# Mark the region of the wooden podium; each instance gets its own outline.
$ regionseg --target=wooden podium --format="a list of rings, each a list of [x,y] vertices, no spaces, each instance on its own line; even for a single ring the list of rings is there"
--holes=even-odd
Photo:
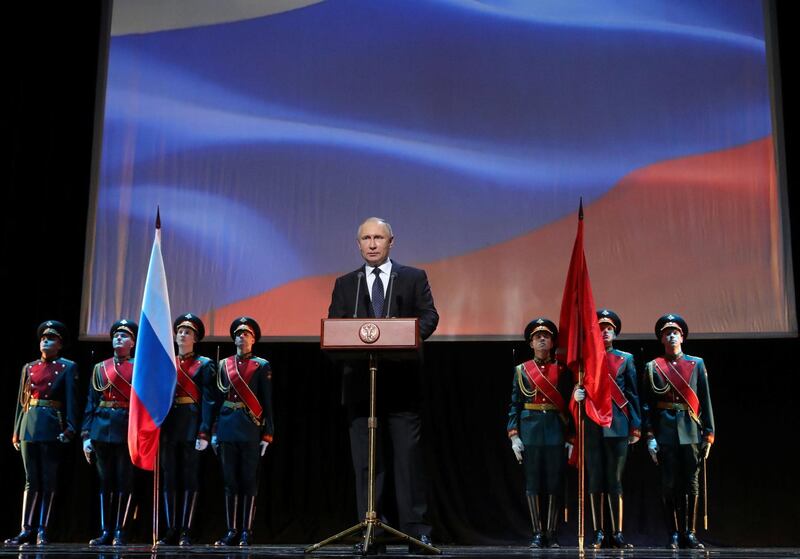
[[[305,553],[310,553],[361,530],[364,534],[362,553],[366,556],[373,543],[373,535],[378,527],[418,547],[425,554],[441,554],[440,550],[394,528],[378,520],[376,511],[375,483],[376,441],[377,430],[376,401],[377,365],[379,357],[384,360],[404,360],[416,358],[421,345],[418,318],[343,318],[343,319],[321,319],[321,348],[335,359],[351,361],[367,360],[370,372],[370,413],[368,423],[368,489],[366,518],[357,524],[305,549]]]

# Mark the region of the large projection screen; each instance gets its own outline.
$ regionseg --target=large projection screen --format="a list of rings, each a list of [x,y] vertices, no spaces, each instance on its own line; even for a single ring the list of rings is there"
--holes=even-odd
[[[202,314],[211,336],[226,336],[231,319],[244,313],[258,319],[267,338],[309,339],[319,335],[319,319],[326,315],[334,278],[361,265],[355,241],[357,224],[370,215],[386,218],[395,230],[394,260],[427,269],[440,317],[438,339],[517,339],[527,319],[541,315],[557,318],[582,196],[585,214],[586,254],[597,304],[617,310],[628,337],[651,337],[654,320],[666,311],[684,314],[695,337],[797,335],[786,204],[769,59],[768,14],[761,2],[749,0],[662,1],[356,0],[315,1],[115,0],[100,97],[92,201],[88,227],[81,336],[104,337],[110,324],[121,317],[138,318],[157,206],[161,212],[163,249],[173,312]]]

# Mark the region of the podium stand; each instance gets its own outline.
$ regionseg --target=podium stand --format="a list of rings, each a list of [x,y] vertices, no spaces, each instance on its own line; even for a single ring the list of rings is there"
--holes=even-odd
[[[366,517],[357,524],[305,549],[305,553],[310,553],[361,530],[364,534],[362,553],[366,556],[373,543],[373,537],[376,529],[380,528],[393,535],[401,538],[428,554],[441,554],[440,550],[392,527],[378,520],[376,511],[375,482],[376,442],[377,428],[376,405],[377,365],[379,356],[389,359],[405,360],[415,358],[420,347],[418,318],[392,318],[386,319],[364,318],[349,318],[345,319],[321,319],[321,348],[340,360],[368,360],[370,375],[370,397],[368,427],[368,485]]]

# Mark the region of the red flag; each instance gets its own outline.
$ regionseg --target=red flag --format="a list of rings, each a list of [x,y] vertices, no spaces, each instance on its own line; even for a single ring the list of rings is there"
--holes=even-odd
[[[610,427],[612,419],[611,379],[605,370],[605,349],[597,319],[595,305],[583,245],[583,213],[581,200],[578,227],[563,295],[559,325],[558,352],[562,361],[577,375],[581,367],[584,373],[583,382],[586,393],[585,407],[587,416],[597,424],[603,427]],[[572,398],[569,405],[574,417],[578,422],[578,407]]]

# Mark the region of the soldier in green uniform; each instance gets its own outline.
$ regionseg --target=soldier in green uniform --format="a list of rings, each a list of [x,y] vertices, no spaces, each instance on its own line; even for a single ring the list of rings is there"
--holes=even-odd
[[[628,452],[628,445],[636,443],[641,438],[641,413],[637,387],[638,379],[632,355],[613,348],[613,342],[621,331],[621,319],[615,312],[608,309],[602,309],[596,312],[606,350],[605,361],[602,374],[608,374],[614,381],[611,387],[612,424],[608,427],[602,427],[590,420],[585,421],[586,466],[593,533],[593,538],[590,546],[595,549],[602,547],[604,541],[603,512],[603,494],[607,496],[611,528],[610,546],[616,548],[633,548],[631,544],[625,542],[622,531],[623,519],[623,496],[622,479]],[[574,397],[579,402],[584,399],[586,394],[584,389],[576,389]]]
[[[261,332],[258,323],[251,317],[239,317],[230,326],[230,334],[236,346],[236,354],[223,360],[219,364],[216,380],[215,414],[216,430],[211,443],[217,446],[222,465],[226,510],[227,533],[214,544],[218,546],[249,546],[252,540],[260,461],[273,437],[271,370],[269,362],[252,354],[253,346],[260,338]],[[241,524],[237,515],[241,506]]]
[[[25,473],[25,486],[23,497],[21,532],[16,536],[5,540],[5,545],[20,545],[31,544],[44,545],[48,543],[47,531],[57,486],[59,469],[65,444],[71,441],[77,431],[79,414],[76,390],[78,375],[78,370],[75,362],[59,357],[68,333],[65,325],[55,320],[49,320],[39,325],[37,332],[39,342],[40,358],[25,365],[22,369],[12,442],[16,450],[21,452]],[[39,503],[38,530],[34,532],[35,519]]]
[[[661,471],[662,498],[669,537],[668,548],[704,549],[704,545],[696,538],[696,524],[699,490],[699,473],[701,464],[708,456],[714,440],[715,427],[706,368],[703,359],[682,353],[682,343],[688,337],[689,329],[684,319],[675,313],[659,317],[655,325],[655,334],[665,348],[664,355],[647,363],[642,387],[644,428],[647,438],[650,455]]]
[[[122,319],[113,324],[110,330],[114,356],[95,365],[92,374],[81,432],[85,457],[90,464],[94,461],[100,482],[100,504],[101,534],[90,541],[90,546],[105,545],[123,545],[127,543],[126,530],[130,516],[133,485],[133,468],[128,447],[128,429],[133,361],[132,355],[139,326],[133,321]],[[112,528],[112,515],[115,520]]]
[[[570,371],[554,360],[554,356],[558,331],[554,323],[546,318],[539,318],[529,322],[524,331],[524,338],[534,352],[534,359],[524,362],[516,367],[513,381],[507,429],[513,452],[524,467],[526,483],[526,497],[531,519],[533,534],[530,548],[559,547],[556,532],[565,465],[565,444],[571,447],[567,440],[569,422],[566,404],[572,391],[573,379]],[[545,515],[544,528],[541,518],[544,509]]]
[[[178,352],[176,357],[177,383],[172,407],[161,428],[159,461],[162,477],[164,512],[167,530],[157,543],[170,545],[177,542],[182,546],[192,545],[190,534],[194,518],[199,486],[200,451],[205,450],[209,444],[215,380],[215,368],[212,359],[194,354],[195,343],[203,339],[205,332],[204,324],[197,315],[186,313],[176,318],[173,326]],[[182,503],[177,506],[179,488]],[[178,510],[182,511],[178,522]]]

